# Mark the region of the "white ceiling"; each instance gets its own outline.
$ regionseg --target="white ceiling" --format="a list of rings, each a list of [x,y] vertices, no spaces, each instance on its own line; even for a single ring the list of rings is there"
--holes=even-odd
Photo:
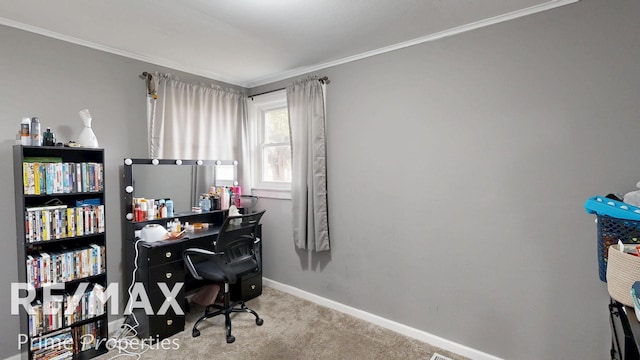
[[[0,0],[0,23],[40,34],[245,87],[252,87],[315,71],[330,66],[431,40],[564,5],[577,0],[274,0]]]

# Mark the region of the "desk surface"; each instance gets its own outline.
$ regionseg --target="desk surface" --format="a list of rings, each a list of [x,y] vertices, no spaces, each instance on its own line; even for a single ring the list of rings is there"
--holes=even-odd
[[[186,235],[180,239],[164,240],[157,241],[153,242],[146,242],[144,241],[140,242],[141,245],[149,248],[156,247],[161,247],[173,244],[181,243],[196,239],[207,237],[217,236],[220,231],[221,226],[211,226],[206,230],[190,233],[185,233]]]

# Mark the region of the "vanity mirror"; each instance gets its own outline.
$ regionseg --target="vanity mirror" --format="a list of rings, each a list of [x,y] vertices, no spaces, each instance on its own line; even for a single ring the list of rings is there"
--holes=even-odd
[[[123,174],[121,186],[122,196],[123,263],[125,267],[125,284],[131,284],[135,281],[142,285],[155,309],[167,298],[159,284],[166,284],[168,288],[179,289],[178,293],[173,292],[174,302],[181,306],[187,304],[186,295],[195,292],[202,284],[194,279],[186,268],[182,255],[185,249],[192,248],[215,250],[215,243],[222,226],[230,211],[220,204],[221,210],[194,209],[201,194],[209,192],[210,187],[238,186],[237,162],[230,160],[133,159],[124,159]],[[164,339],[185,329],[185,317],[172,309],[158,316],[141,309],[132,309],[140,326],[136,329],[140,338]],[[261,293],[262,275],[260,271],[237,278],[237,283],[230,287],[230,300],[249,299]],[[256,236],[262,237],[260,227]],[[134,206],[134,198],[139,199]],[[153,204],[149,212],[148,204]],[[176,287],[181,282],[182,288]]]
[[[209,192],[211,186],[238,186],[237,171],[237,160],[192,160],[170,159],[124,159],[123,183],[126,220],[133,220],[133,198],[164,199],[170,198],[173,202],[174,214],[190,212],[192,207],[198,205],[199,195]]]

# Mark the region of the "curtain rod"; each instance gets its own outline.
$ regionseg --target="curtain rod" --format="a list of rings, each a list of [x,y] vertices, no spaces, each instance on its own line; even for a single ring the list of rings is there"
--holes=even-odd
[[[263,92],[256,94],[254,94],[247,97],[251,98],[253,101],[253,97],[267,94],[279,91],[286,89],[286,87],[282,87],[284,88],[280,88]],[[327,76],[323,76],[325,77],[318,78],[318,82],[319,81],[324,84],[329,84],[330,82],[329,78]]]
[[[280,88],[263,92],[256,94],[255,94],[248,96],[249,98],[253,99],[253,97],[268,94],[273,92],[280,91],[286,89],[285,87],[281,88]],[[329,84],[330,82],[329,78],[327,76],[322,77],[317,80],[324,84]],[[152,74],[145,71],[140,75],[148,81],[149,81],[150,74],[152,77]]]

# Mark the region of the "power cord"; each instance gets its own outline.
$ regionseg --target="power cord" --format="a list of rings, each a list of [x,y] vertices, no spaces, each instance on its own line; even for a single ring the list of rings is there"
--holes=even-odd
[[[140,325],[130,306],[124,312],[128,313],[122,325],[115,331],[114,336],[107,341],[107,348],[110,350],[118,350],[118,354],[108,359],[115,359],[124,356],[140,359],[141,355],[150,349],[150,344],[147,343],[148,339],[138,339],[136,328]],[[132,290],[136,281],[136,275],[138,268],[138,260],[139,254],[138,245],[142,240],[138,238],[134,244],[135,251],[134,262],[134,268],[132,274],[132,280],[128,290],[129,299],[128,304],[131,305]],[[133,324],[128,323],[129,319],[133,319]],[[137,351],[131,350],[141,348]]]

